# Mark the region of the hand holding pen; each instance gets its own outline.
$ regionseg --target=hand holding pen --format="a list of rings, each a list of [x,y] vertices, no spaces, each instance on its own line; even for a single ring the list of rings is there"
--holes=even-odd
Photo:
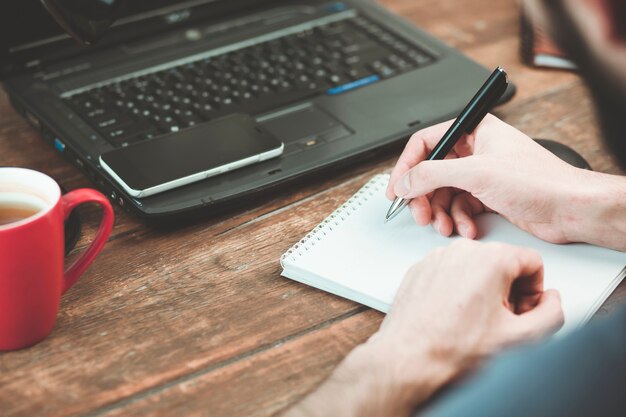
[[[496,212],[520,228],[539,238],[553,243],[586,242],[624,250],[621,234],[610,233],[612,223],[604,216],[597,216],[599,203],[592,196],[611,195],[610,188],[617,186],[604,177],[606,191],[598,192],[600,174],[575,168],[560,159],[519,130],[488,114],[473,133],[462,136],[445,160],[431,161],[425,160],[452,125],[453,121],[438,124],[416,132],[409,141],[392,172],[386,195],[392,201],[397,195],[413,199],[410,204],[411,212],[416,223],[423,226],[430,224],[440,235],[449,236],[454,232],[471,240],[479,235],[477,217],[486,212]],[[588,227],[581,227],[580,221],[565,221],[572,218],[583,219]],[[581,233],[585,230],[594,230],[592,235]]]
[[[452,124],[425,160],[439,160],[444,159],[453,148],[461,137],[472,132],[488,113],[491,108],[495,105],[507,88],[508,82],[506,72],[499,66],[491,75],[464,109]],[[396,197],[388,211],[385,217],[385,222],[390,221],[410,203],[410,200]]]

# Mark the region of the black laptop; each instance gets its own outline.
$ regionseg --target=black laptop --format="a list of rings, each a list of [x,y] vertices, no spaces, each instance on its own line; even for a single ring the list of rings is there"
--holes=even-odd
[[[123,3],[117,12],[119,18],[98,43],[90,48],[81,47],[59,28],[38,0],[0,1],[0,74],[14,107],[30,121],[48,143],[87,173],[97,186],[123,208],[147,220],[166,220],[215,212],[228,206],[241,204],[278,187],[363,158],[406,140],[413,131],[456,116],[491,72],[403,20],[369,1],[174,0],[134,0]],[[180,137],[181,145],[191,133],[233,114],[244,115],[282,143],[280,156],[145,197],[135,197],[101,166],[101,155],[119,148],[147,146],[168,136],[171,155],[176,153],[173,139]],[[513,87],[505,94],[504,101],[513,95]]]

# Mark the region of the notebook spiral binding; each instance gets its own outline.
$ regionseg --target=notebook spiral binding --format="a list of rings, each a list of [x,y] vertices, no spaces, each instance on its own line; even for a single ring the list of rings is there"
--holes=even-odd
[[[374,196],[381,188],[386,187],[389,180],[389,175],[385,174],[380,174],[373,178],[348,200],[331,214],[304,237],[281,256],[280,262],[284,269],[284,262],[288,257],[291,261],[295,261],[299,257],[309,250],[326,235],[337,227],[370,198]]]

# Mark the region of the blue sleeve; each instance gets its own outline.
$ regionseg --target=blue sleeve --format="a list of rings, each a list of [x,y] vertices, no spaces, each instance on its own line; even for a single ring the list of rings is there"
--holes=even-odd
[[[494,359],[473,376],[462,383],[448,390],[416,416],[423,417],[554,417],[558,416],[577,417],[599,416],[606,417],[626,417],[626,309],[621,309],[610,317],[593,322],[569,335],[540,344],[517,349]]]

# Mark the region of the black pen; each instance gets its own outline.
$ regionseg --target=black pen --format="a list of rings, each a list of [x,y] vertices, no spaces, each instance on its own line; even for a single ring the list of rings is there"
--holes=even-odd
[[[452,125],[446,132],[425,160],[443,160],[463,135],[471,133],[478,125],[502,96],[506,90],[508,83],[508,78],[506,72],[501,67],[497,67],[487,80],[456,119]],[[385,218],[385,223],[393,218],[403,209],[409,204],[410,200],[397,197],[394,201],[389,209]]]

